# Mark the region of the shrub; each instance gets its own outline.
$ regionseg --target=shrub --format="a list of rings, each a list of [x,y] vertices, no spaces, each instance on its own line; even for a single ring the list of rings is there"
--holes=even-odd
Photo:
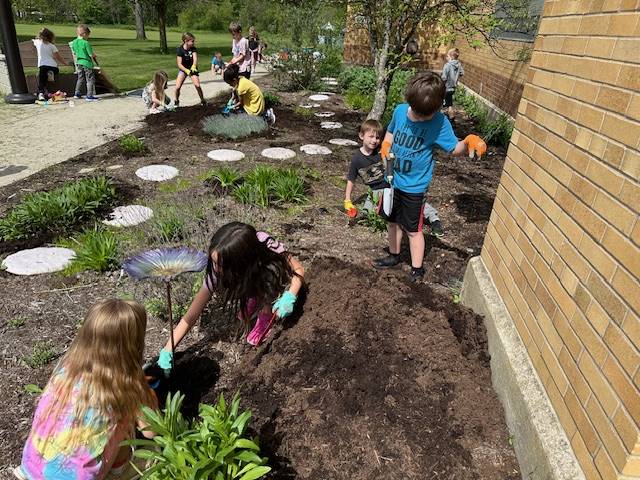
[[[24,360],[27,365],[33,369],[39,368],[47,364],[53,360],[57,356],[50,342],[37,342],[34,346],[31,353],[29,357],[25,358]]]
[[[236,139],[263,132],[268,128],[267,122],[260,116],[255,116],[240,114],[233,114],[229,115],[215,115],[207,117],[203,120],[202,127],[204,132],[212,136],[220,136],[229,139]]]
[[[362,93],[355,89],[350,88],[347,92],[345,98],[345,102],[349,108],[356,110],[370,111],[373,106],[374,97],[370,94]]]
[[[253,480],[261,478],[272,469],[265,465],[267,459],[259,456],[259,447],[256,439],[246,438],[246,428],[251,418],[251,413],[248,409],[239,414],[239,394],[235,395],[231,405],[227,406],[222,394],[216,405],[200,404],[198,418],[191,421],[186,420],[180,412],[184,396],[178,392],[174,395],[168,394],[164,411],[160,412],[142,406],[143,418],[149,429],[157,434],[152,440],[146,439],[127,440],[126,444],[138,447],[133,454],[137,457],[147,460],[148,469],[140,473],[143,479],[158,480],[191,478],[225,480],[235,479],[244,480]]]
[[[357,80],[363,83],[367,83],[371,86],[367,89],[372,93],[375,89],[376,78],[374,70],[370,67],[355,66],[351,66],[343,69],[338,77],[338,81],[340,88],[344,91],[348,90],[353,83]]]
[[[314,58],[312,49],[302,49],[298,48],[290,51],[288,60],[278,58],[273,61],[269,67],[273,72],[274,80],[278,90],[286,91],[315,90],[320,87],[320,77],[318,73],[319,62]]]
[[[214,31],[225,31],[230,22],[234,18],[234,14],[232,10],[232,3],[228,0],[221,1],[210,1],[194,2],[185,6],[183,10],[178,13],[177,20],[181,31],[205,30]]]
[[[186,238],[187,228],[183,212],[177,210],[175,207],[165,206],[163,208],[157,209],[152,221],[152,227],[153,231],[160,241],[165,243],[169,243],[182,240]]]
[[[0,222],[0,239],[7,241],[25,239],[35,235],[68,231],[82,221],[93,218],[97,213],[110,205],[116,197],[115,187],[111,181],[104,177],[95,177],[72,182],[49,192],[41,192],[28,195],[5,216]]]
[[[263,94],[266,106],[268,108],[281,105],[281,101],[280,97],[276,94],[271,92],[264,92]]]
[[[405,102],[405,92],[407,83],[415,74],[415,69],[410,69],[408,70],[400,70],[396,71],[393,78],[388,92],[385,111],[381,120],[385,124],[389,123],[393,114],[393,112],[397,105]]]
[[[128,134],[121,137],[119,141],[120,148],[127,154],[134,155],[142,153],[146,151],[146,146],[136,135]]]
[[[323,49],[321,53],[323,54],[321,58],[318,62],[318,77],[337,77],[341,74],[342,68],[343,50],[338,48],[330,48],[328,47]]]
[[[76,255],[67,269],[66,273],[73,273],[86,270],[91,270],[99,272],[110,271],[118,266],[117,256],[118,254],[118,241],[114,233],[96,225],[93,229],[88,229],[66,241],[59,242],[60,245],[73,249],[76,253]]]

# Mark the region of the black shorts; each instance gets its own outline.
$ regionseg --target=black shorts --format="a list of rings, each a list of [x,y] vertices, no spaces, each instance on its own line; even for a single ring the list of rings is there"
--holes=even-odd
[[[449,107],[453,106],[453,101],[454,91],[446,91],[445,96],[444,105],[445,107]]]
[[[397,223],[406,231],[411,233],[422,231],[424,218],[423,213],[424,197],[423,193],[416,194],[403,192],[394,188],[393,208],[388,220],[392,223]]]

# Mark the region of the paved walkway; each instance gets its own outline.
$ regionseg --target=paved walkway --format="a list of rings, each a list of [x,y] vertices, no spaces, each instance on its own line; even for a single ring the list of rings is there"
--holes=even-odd
[[[75,101],[75,106],[71,107],[66,103],[47,105],[14,105],[0,104],[0,187],[7,185],[47,167],[59,163],[140,127],[147,112],[141,99],[134,97],[119,96],[103,99],[98,102]],[[222,91],[229,90],[228,86],[219,75],[214,77],[208,70],[200,75],[203,90],[206,98],[212,98]],[[181,90],[180,105],[185,106],[194,105],[200,103],[197,94],[189,79]],[[254,77],[260,77],[266,74],[264,67],[259,65]],[[168,93],[174,98],[174,80],[169,84]]]

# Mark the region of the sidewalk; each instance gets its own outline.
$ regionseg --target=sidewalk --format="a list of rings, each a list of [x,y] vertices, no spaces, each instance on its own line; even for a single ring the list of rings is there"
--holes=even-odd
[[[138,128],[142,125],[142,121],[148,112],[140,98],[135,97],[118,96],[104,98],[97,102],[87,102],[83,100],[76,100],[73,108],[66,102],[46,106],[38,105],[16,105],[0,104],[0,188],[54,164],[59,163]],[[201,82],[205,97],[209,99],[230,88],[219,75],[214,77],[209,70],[200,75]],[[199,99],[191,81],[187,80],[181,90],[180,103],[181,107],[199,104]],[[251,79],[266,75],[265,68],[260,64]],[[175,80],[170,82],[167,91],[173,99]]]

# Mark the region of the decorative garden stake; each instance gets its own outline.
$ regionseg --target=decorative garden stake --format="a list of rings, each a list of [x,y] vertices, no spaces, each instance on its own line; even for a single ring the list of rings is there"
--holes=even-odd
[[[191,272],[200,272],[207,266],[207,255],[197,250],[185,247],[177,248],[163,248],[147,251],[136,255],[125,261],[122,268],[132,277],[139,280],[149,278],[163,280],[166,284],[168,315],[172,354],[174,354],[175,347],[174,340],[171,295],[171,281],[181,274]]]

